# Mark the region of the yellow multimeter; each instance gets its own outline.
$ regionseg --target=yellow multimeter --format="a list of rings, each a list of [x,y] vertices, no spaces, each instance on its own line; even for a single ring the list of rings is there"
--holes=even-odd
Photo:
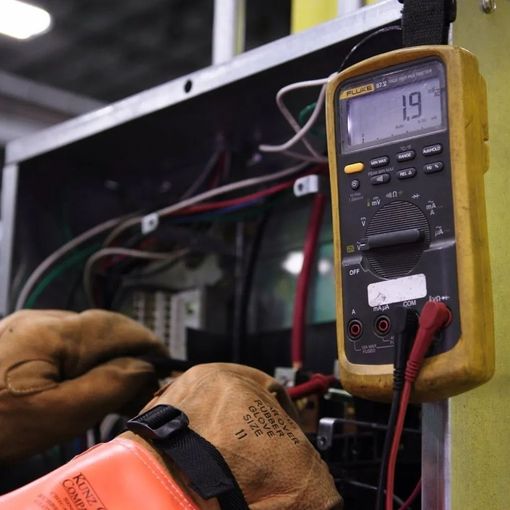
[[[434,342],[415,385],[414,401],[427,401],[448,397],[475,387],[489,379],[494,371],[494,344],[492,298],[484,192],[484,173],[488,167],[488,132],[485,82],[479,71],[476,58],[464,49],[447,46],[423,46],[389,52],[358,63],[332,78],[328,84],[326,104],[335,252],[337,309],[337,328],[341,382],[354,395],[384,401],[391,397],[395,336],[391,315],[397,307],[409,307],[419,312],[427,300],[442,300],[452,310],[453,320]]]

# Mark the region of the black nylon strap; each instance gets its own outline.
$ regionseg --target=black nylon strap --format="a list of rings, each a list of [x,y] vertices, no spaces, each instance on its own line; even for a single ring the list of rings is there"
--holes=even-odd
[[[407,47],[420,45],[447,44],[449,27],[450,23],[454,21],[456,16],[456,0],[398,0],[404,4],[402,15],[403,46]]]
[[[127,428],[135,433],[152,442],[154,446],[172,460],[182,472],[186,474],[191,483],[191,487],[204,499],[217,498],[222,510],[248,510],[248,505],[238,484],[228,465],[218,450],[209,442],[188,427],[189,422],[187,416],[179,410],[171,406],[159,405],[127,422]]]

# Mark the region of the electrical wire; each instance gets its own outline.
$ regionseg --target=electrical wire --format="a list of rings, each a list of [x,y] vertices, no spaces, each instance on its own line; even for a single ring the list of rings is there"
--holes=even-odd
[[[271,212],[269,209],[257,223],[247,257],[247,261],[242,270],[241,282],[238,303],[237,313],[234,313],[232,347],[232,361],[235,363],[243,363],[243,348],[246,336],[248,310],[253,284],[257,259],[261,248],[265,230],[268,222],[271,216]]]
[[[325,196],[321,193],[317,193],[314,198],[309,223],[307,229],[303,252],[303,262],[301,271],[298,278],[296,289],[294,305],[291,339],[291,356],[293,368],[298,370],[302,367],[304,355],[304,347],[306,315],[308,296],[313,265],[326,201]]]
[[[201,173],[198,177],[192,184],[183,194],[180,199],[183,200],[192,196],[201,188],[212,174],[217,167],[219,161],[222,155],[223,150],[216,150],[213,154],[209,160]]]
[[[331,386],[337,382],[337,378],[335,376],[316,373],[318,374],[313,374],[310,380],[298,385],[288,388],[287,392],[290,398],[294,400],[301,399],[310,395],[322,395],[326,393]]]
[[[405,377],[405,381],[400,404],[398,416],[388,462],[386,492],[386,510],[393,510],[393,496],[397,455],[404,424],[406,413],[410,398],[413,385],[418,375],[424,360],[425,356],[431,345],[437,332],[448,325],[451,320],[452,314],[446,305],[441,302],[429,301],[425,303],[419,318],[419,328],[408,360],[406,364]]]
[[[158,218],[168,216],[182,209],[217,196],[250,187],[285,178],[298,173],[305,169],[309,164],[304,162],[272,174],[260,177],[255,177],[232,183],[204,192],[166,207],[158,210],[152,213],[158,216]],[[141,224],[144,216],[138,216],[128,219],[116,227],[108,236],[104,243],[104,247],[109,246],[124,232],[130,228]]]
[[[99,248],[99,245],[94,245],[83,249],[83,250],[78,251],[65,260],[60,264],[56,266],[43,278],[39,282],[35,287],[32,293],[28,297],[25,304],[25,308],[32,308],[40,296],[49,285],[69,268],[78,264],[88,257]]]
[[[379,29],[369,34],[362,39],[355,45],[351,49],[346,56],[342,61],[339,68],[339,72],[345,68],[350,58],[357,52],[359,48],[363,46],[373,38],[383,33],[394,31],[402,31],[401,26],[395,25],[391,25],[391,26],[379,28]]]
[[[194,213],[214,210],[239,206],[247,203],[254,202],[260,199],[290,188],[294,185],[294,181],[288,181],[281,183],[245,196],[209,203],[204,203],[188,207],[179,212],[182,214],[190,214]]]
[[[412,384],[406,381],[401,398],[397,420],[395,427],[394,435],[389,458],[387,472],[386,497],[386,510],[393,510],[393,505],[392,503],[394,487],[396,461],[406,413],[410,398],[412,388]]]
[[[421,477],[420,479],[410,495],[404,503],[400,506],[399,510],[407,510],[412,504],[418,495],[421,491],[422,486],[422,482]]]
[[[289,84],[278,91],[276,98],[277,106],[284,117],[296,133],[293,137],[283,144],[277,145],[269,145],[263,144],[259,146],[259,150],[263,152],[282,152],[297,159],[308,160],[312,160],[318,162],[327,162],[327,158],[320,154],[316,150],[307,139],[306,135],[318,118],[321,112],[323,106],[327,82],[334,76],[343,70],[355,52],[373,38],[383,33],[394,31],[401,31],[401,26],[391,26],[381,28],[371,33],[365,37],[354,46],[351,49],[342,62],[337,72],[326,78],[311,80]],[[322,86],[311,115],[306,123],[302,127],[284,103],[283,98],[286,94],[292,91],[317,86]],[[295,153],[289,153],[288,149],[299,142],[302,142],[309,152],[311,156]]]
[[[293,151],[287,150],[285,151],[281,151],[281,154],[301,161],[319,164],[324,164],[328,162],[328,158],[324,156],[318,158],[311,155],[300,153]]]
[[[323,108],[326,89],[326,84],[329,78],[324,78],[319,80],[312,80],[289,85],[280,90],[277,96],[285,89],[294,90],[296,88],[303,88],[322,85],[315,107],[311,115],[305,124],[297,131],[295,135],[286,142],[279,145],[271,145],[263,144],[259,146],[259,150],[263,152],[280,152],[287,151],[297,143],[303,139],[303,138],[313,126],[318,118]],[[313,156],[327,160],[327,158],[325,158],[319,154],[314,150],[312,153]]]
[[[348,479],[335,479],[335,483],[343,483],[357,487],[370,490],[373,491],[377,491],[377,487],[366,483]],[[402,499],[395,495],[393,495],[393,501],[399,505],[403,505],[405,503]]]
[[[284,96],[290,92],[295,90],[312,87],[320,86],[324,89],[329,78],[300,82],[288,85],[279,90],[276,96],[276,101],[278,108],[289,124],[297,134],[301,131],[302,127],[292,114],[283,101]],[[311,155],[319,159],[327,159],[321,154],[317,152],[304,135],[301,140],[301,141],[309,151]],[[313,115],[317,106],[316,102],[312,111],[312,115]]]
[[[128,217],[122,216],[105,221],[84,232],[62,246],[43,260],[31,274],[26,281],[17,298],[15,306],[15,310],[19,310],[24,307],[29,296],[32,292],[34,287],[42,276],[55,264],[63,257],[76,248],[85,242],[110,230],[121,223]]]
[[[416,312],[408,308],[400,307],[394,311],[392,321],[396,339],[394,351],[393,394],[385,438],[381,458],[376,505],[375,510],[384,510],[384,490],[386,482],[387,470],[388,462],[400,405],[406,365],[410,350],[416,334],[418,323],[418,318]]]
[[[169,262],[172,262],[180,258],[188,252],[188,250],[182,250],[174,252],[162,253],[164,252],[150,252],[125,248],[114,247],[112,248],[104,248],[96,252],[88,259],[84,269],[83,282],[85,293],[90,303],[93,304],[94,300],[92,286],[92,281],[93,267],[96,262],[102,258],[114,255],[151,260],[161,260]]]

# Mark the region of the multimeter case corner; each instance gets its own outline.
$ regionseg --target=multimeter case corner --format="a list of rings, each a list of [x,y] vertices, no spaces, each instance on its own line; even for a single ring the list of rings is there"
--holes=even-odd
[[[488,125],[485,81],[480,74],[475,56],[462,48],[447,46],[421,46],[389,52],[363,61],[332,77],[327,86],[326,109],[335,255],[337,330],[341,382],[347,391],[360,397],[383,401],[391,400],[392,390],[394,336],[373,332],[374,320],[391,319],[392,309],[403,304],[398,299],[399,290],[391,287],[402,282],[420,287],[416,298],[406,300],[419,312],[428,299],[444,300],[453,312],[454,322],[437,340],[431,354],[427,358],[414,388],[413,401],[420,402],[442,399],[469,390],[490,379],[494,370],[494,341],[492,295],[484,191],[484,174],[488,167]],[[402,70],[417,65],[433,68],[431,62],[443,67],[446,120],[444,129],[438,131],[436,147],[445,147],[439,175],[428,157],[435,144],[420,147],[420,141],[434,138],[414,135],[408,140],[374,142],[359,136],[357,149],[348,154],[340,134],[341,122],[350,129],[349,120],[340,119],[341,100],[349,96],[374,94],[365,110],[377,99],[377,87],[385,82],[373,77],[395,74],[405,85],[406,75]],[[411,244],[377,250],[377,242],[398,242],[394,232],[384,232],[385,225],[394,222],[396,217],[420,222],[412,228],[396,227],[405,243],[413,241],[404,238],[421,231],[423,248],[419,253]],[[421,116],[423,97],[401,86],[404,121]],[[397,296],[388,305],[370,306],[367,288],[381,283]],[[392,162],[394,154],[385,154],[395,145],[418,155],[413,163]],[[401,259],[393,276],[391,258],[382,259],[388,267],[377,261],[377,254],[386,249],[386,256],[392,248]],[[382,126],[365,128],[379,135],[384,126],[385,118],[373,118],[368,121]],[[434,226],[433,221],[442,214],[450,228]],[[364,153],[374,157],[374,144],[382,157],[364,161]],[[407,174],[417,175],[412,195]],[[363,279],[364,284],[349,284],[350,277]],[[376,248],[367,253],[368,238]],[[417,257],[412,268],[405,265],[413,257]],[[438,233],[448,239],[441,242],[434,237]],[[403,255],[411,246],[415,249],[407,258]],[[419,182],[423,182],[423,189],[415,190]],[[437,205],[437,195],[445,206]],[[420,264],[427,269],[418,274]],[[382,164],[390,165],[385,169],[377,168]],[[442,230],[450,230],[449,237]]]

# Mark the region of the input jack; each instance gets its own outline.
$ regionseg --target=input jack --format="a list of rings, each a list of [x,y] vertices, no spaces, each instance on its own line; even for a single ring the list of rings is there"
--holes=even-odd
[[[348,323],[347,328],[347,332],[350,339],[355,340],[359,339],[361,336],[363,332],[363,326],[361,321],[357,319],[351,319]]]
[[[390,332],[391,326],[391,322],[388,316],[384,315],[380,315],[375,319],[374,324],[375,331],[377,335],[381,336],[385,336]]]

